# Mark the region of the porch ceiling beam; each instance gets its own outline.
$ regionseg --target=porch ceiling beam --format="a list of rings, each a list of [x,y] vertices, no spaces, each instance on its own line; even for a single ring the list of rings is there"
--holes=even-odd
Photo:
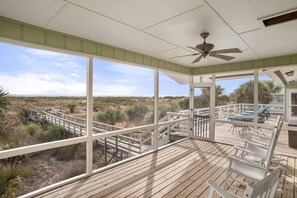
[[[143,54],[123,49],[93,41],[78,37],[46,29],[41,27],[35,26],[0,16],[0,40],[9,42],[17,44],[24,44],[29,46],[69,53],[87,56],[91,56],[115,61],[129,64],[134,65],[146,66],[159,69],[177,72],[177,73],[190,74],[192,72],[191,68]]]

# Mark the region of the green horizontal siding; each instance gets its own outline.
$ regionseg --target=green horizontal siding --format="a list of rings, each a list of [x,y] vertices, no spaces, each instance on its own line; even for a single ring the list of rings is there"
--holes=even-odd
[[[71,52],[79,53],[87,56],[89,55],[117,60],[122,62],[139,65],[150,66],[148,67],[163,69],[186,74],[191,74],[192,70],[186,66],[180,65],[156,58],[146,55],[134,52],[104,44],[82,38],[58,32],[53,31],[14,20],[3,17],[0,16],[0,37],[6,40],[10,40],[47,47],[54,49],[58,49]]]
[[[0,37],[6,40],[17,41],[61,50],[78,53],[88,56],[89,55],[96,57],[101,57],[127,63],[148,66],[154,68],[158,68],[185,74],[194,75],[200,75],[207,74],[249,70],[292,65],[297,65],[297,54],[275,57],[252,60],[240,62],[222,64],[197,67],[189,67],[182,65],[173,63],[150,56],[104,44],[89,40],[58,32],[53,31],[39,27],[17,21],[0,16]]]
[[[192,70],[192,74],[195,75],[204,74],[215,73],[219,73],[235,71],[240,71],[258,69],[264,69],[273,67],[277,67],[295,65],[297,64],[297,54],[291,54],[293,55],[288,55],[276,57],[265,58],[261,59],[251,60],[241,62],[229,63],[217,65],[212,65],[194,68]]]

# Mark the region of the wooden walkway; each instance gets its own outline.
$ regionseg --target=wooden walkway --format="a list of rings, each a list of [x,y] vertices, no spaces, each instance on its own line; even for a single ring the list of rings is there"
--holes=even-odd
[[[191,139],[187,139],[155,152],[102,172],[85,179],[66,185],[43,194],[37,197],[120,197],[166,197],[170,198],[175,197],[207,197],[209,190],[207,183],[210,179],[214,180],[221,185],[225,177],[228,164],[228,155],[232,154],[234,150],[232,146],[217,143],[213,143]],[[281,185],[284,191],[283,195],[279,195],[276,197],[286,198],[290,198],[297,195],[297,162],[296,158],[283,156],[284,161],[282,162],[287,168],[286,173],[287,177]]]

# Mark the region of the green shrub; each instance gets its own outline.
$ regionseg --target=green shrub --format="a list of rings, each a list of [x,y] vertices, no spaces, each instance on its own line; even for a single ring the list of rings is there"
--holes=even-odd
[[[182,110],[188,110],[189,108],[189,98],[183,98],[179,100],[179,105]]]
[[[6,167],[0,164],[0,197],[17,197],[17,192],[19,188],[22,183],[22,179],[26,178],[27,176],[26,172],[24,170],[17,166],[15,167]]]
[[[122,110],[118,109],[108,109],[102,112],[98,113],[97,117],[98,121],[113,125],[116,123],[124,121],[127,119],[127,116]]]
[[[54,125],[50,127],[45,133],[41,135],[42,140],[48,142],[50,141],[59,140],[63,139],[64,135],[65,137],[66,129],[58,125]]]
[[[40,127],[36,124],[32,124],[34,123],[30,124],[27,126],[26,132],[30,134],[32,136],[38,136],[39,135],[41,131]]]
[[[25,108],[23,108],[19,111],[18,115],[20,119],[21,119],[24,124],[28,124],[27,123],[29,120],[29,110]]]
[[[78,149],[80,145],[78,144],[74,144],[76,145],[73,145],[62,147],[55,149],[54,150],[54,155],[57,155],[57,159],[61,161],[69,161],[74,159],[76,155]]]
[[[148,108],[146,104],[142,103],[137,103],[132,106],[132,107],[128,109],[127,114],[129,118],[129,120],[140,120],[144,119],[144,118],[148,111]]]
[[[49,123],[48,122],[46,118],[42,117],[39,121],[39,123],[43,129],[46,129],[47,128]]]
[[[69,109],[71,114],[73,114],[75,110],[75,108],[78,106],[75,104],[68,104],[67,106]]]
[[[1,86],[0,88],[0,119],[3,115],[4,116],[5,113],[8,109],[10,103],[7,97],[8,93],[9,92],[5,91]]]
[[[178,105],[176,103],[172,102],[167,102],[167,101],[165,102],[160,104],[159,109],[159,120],[166,116],[167,114],[167,112],[176,112],[180,109],[178,109]],[[154,113],[152,113],[147,117],[146,122],[146,124],[150,124],[154,123]]]
[[[26,155],[19,155],[17,156],[11,157],[3,159],[0,160],[0,166],[1,164],[4,165],[6,167],[15,167],[26,158]],[[15,139],[15,140],[7,142],[2,140],[0,143],[0,151],[3,150],[7,150],[21,147],[23,146],[23,142],[18,140],[19,139]]]

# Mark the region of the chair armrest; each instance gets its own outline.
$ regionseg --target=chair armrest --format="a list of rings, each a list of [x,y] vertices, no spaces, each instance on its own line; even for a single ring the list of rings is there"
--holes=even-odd
[[[261,144],[267,147],[269,146],[270,142],[267,141],[267,140],[259,138],[253,137],[250,139],[245,139],[242,141],[247,141],[256,143],[257,144]]]
[[[212,197],[214,191],[218,193],[218,194],[224,198],[237,198],[237,197],[231,194],[225,190],[224,190],[213,181],[211,180],[209,181],[208,182],[208,183],[210,187],[210,196],[208,197]]]
[[[258,156],[257,153],[251,151],[241,147],[237,146],[233,146],[236,150],[237,148],[236,154],[238,150],[240,150],[246,153],[260,157],[262,156]]]
[[[246,140],[242,140],[246,143],[248,143],[256,146],[261,147],[265,149],[268,149],[268,146],[265,144],[259,143],[252,141]]]
[[[232,156],[229,156],[230,161],[231,160],[230,163],[232,163],[231,161],[234,160],[234,161],[238,161],[245,164],[253,167],[256,168],[263,170],[267,172],[267,169],[266,168],[254,163],[247,161],[243,159]]]

